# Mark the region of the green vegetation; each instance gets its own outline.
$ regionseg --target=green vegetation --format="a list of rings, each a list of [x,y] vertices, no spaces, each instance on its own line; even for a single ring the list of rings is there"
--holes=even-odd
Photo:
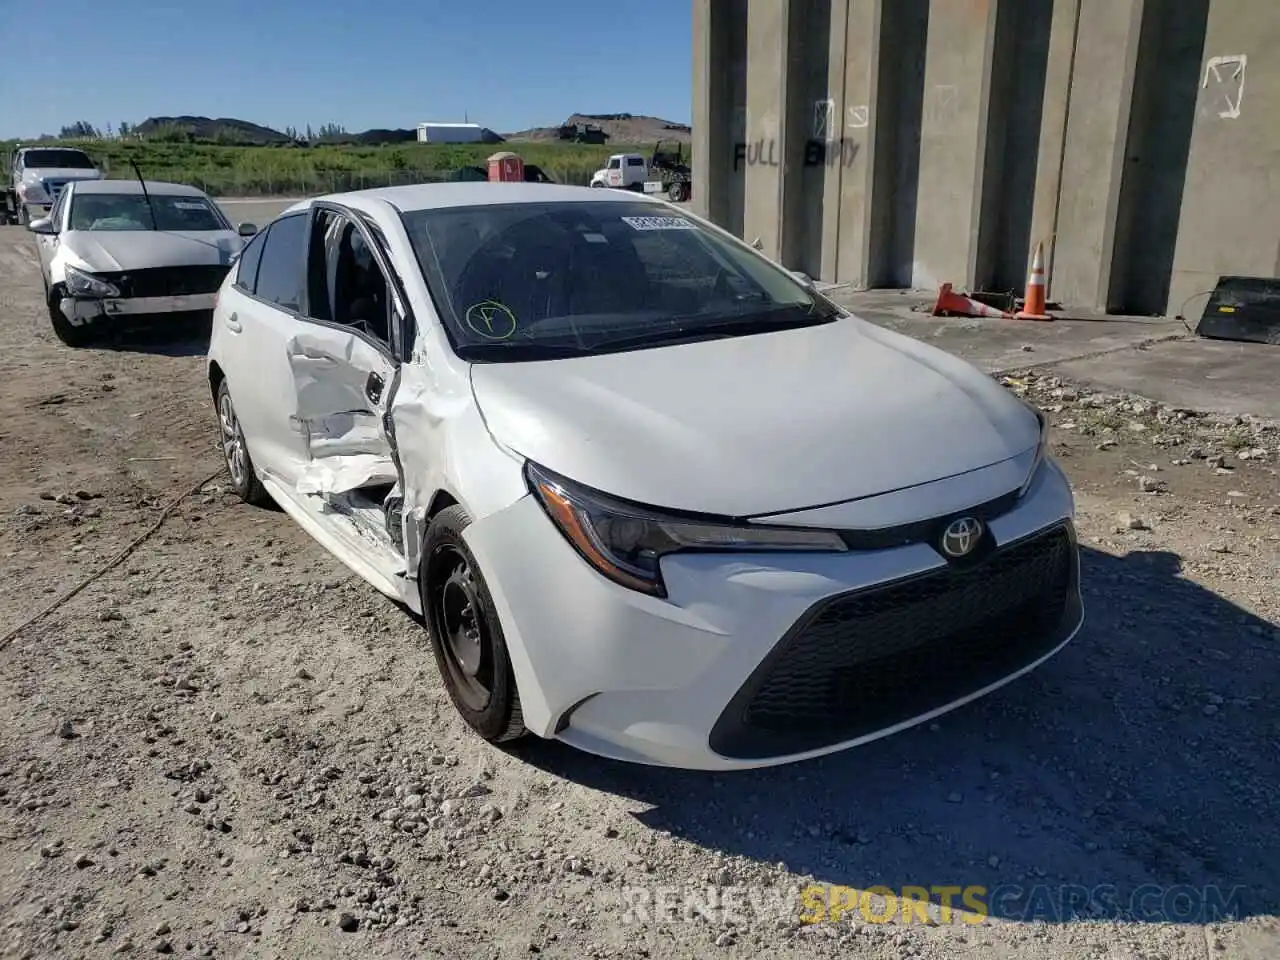
[[[487,157],[498,151],[511,149],[528,163],[536,165],[557,182],[584,186],[611,153],[632,151],[650,154],[652,145],[592,145],[557,142],[452,145],[410,143],[380,146],[315,145],[311,146],[237,146],[131,138],[91,140],[43,140],[41,146],[63,145],[85,150],[112,177],[134,177],[129,159],[136,161],[145,178],[188,183],[216,196],[306,195],[444,179],[463,166],[484,166]],[[0,155],[7,153],[15,144],[0,142]]]

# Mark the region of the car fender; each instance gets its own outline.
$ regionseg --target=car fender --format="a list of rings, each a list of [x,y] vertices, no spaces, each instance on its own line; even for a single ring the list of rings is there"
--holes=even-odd
[[[479,520],[506,508],[529,493],[523,476],[523,459],[498,444],[489,433],[471,390],[449,392],[441,389],[425,365],[410,362],[401,367],[401,382],[389,411],[404,475],[404,520],[407,573],[416,578],[431,507],[441,492],[466,508],[473,520]]]

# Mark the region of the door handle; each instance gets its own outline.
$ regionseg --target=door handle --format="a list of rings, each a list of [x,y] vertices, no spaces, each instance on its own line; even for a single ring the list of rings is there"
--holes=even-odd
[[[382,377],[377,372],[370,372],[365,387],[366,394],[369,400],[375,405],[380,402],[385,383]]]
[[[239,333],[242,329],[242,325],[238,319],[237,314],[233,312],[229,314],[225,317],[225,324],[228,329],[235,333]]]

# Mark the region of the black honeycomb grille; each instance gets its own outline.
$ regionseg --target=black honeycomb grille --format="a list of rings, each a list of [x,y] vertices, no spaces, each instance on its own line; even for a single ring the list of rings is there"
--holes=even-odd
[[[213,293],[218,290],[229,269],[229,265],[192,265],[149,268],[97,275],[116,286],[124,298],[142,298],[197,295]]]
[[[1069,524],[1001,548],[980,564],[948,566],[908,580],[831,598],[807,613],[750,678],[722,716],[711,736],[711,747],[724,756],[748,758],[801,752],[856,738],[909,720],[977,691],[1039,659],[1060,643],[1065,628],[1078,620],[1076,543]]]

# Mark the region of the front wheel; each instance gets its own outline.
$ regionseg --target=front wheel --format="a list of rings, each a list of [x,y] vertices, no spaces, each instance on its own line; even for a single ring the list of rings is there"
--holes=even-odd
[[[472,520],[464,508],[457,505],[444,509],[432,521],[426,533],[419,580],[424,617],[438,668],[453,704],[466,723],[483,738],[492,743],[514,740],[526,734],[519,697],[502,628],[487,584],[461,534]]]
[[[668,191],[668,197],[671,203],[678,203],[682,202],[688,198],[688,185],[680,181],[676,181],[671,184]]]
[[[45,280],[48,312],[52,328],[56,337],[64,344],[71,347],[82,347],[91,341],[92,328],[86,325],[77,327],[71,323],[62,312],[60,305],[64,295],[61,285],[49,289]]]
[[[592,189],[593,188],[603,188],[607,185],[601,181],[592,181],[590,185]]]

